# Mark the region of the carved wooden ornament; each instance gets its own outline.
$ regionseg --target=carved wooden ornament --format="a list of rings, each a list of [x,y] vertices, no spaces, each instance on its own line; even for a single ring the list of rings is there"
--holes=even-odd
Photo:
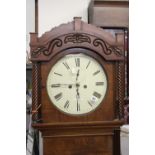
[[[40,37],[38,38],[36,33],[31,33],[31,44],[30,42],[31,50],[31,60],[34,61],[46,61],[50,60],[53,56],[62,51],[69,48],[73,48],[78,47],[91,50],[94,51],[100,55],[106,60],[123,60],[124,58],[123,48],[115,45],[115,41],[110,34],[104,31],[104,30],[88,24],[82,21],[78,18],[76,18],[73,22],[66,24],[61,25],[44,34]]]

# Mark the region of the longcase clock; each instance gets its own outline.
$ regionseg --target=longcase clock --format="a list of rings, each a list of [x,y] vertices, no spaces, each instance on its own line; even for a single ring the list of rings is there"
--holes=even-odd
[[[38,37],[37,33],[31,33],[31,59],[33,64],[32,73],[32,82],[33,86],[32,91],[32,103],[33,101],[32,118],[33,121],[32,126],[42,132],[43,142],[43,154],[46,155],[120,155],[120,127],[123,123],[123,117],[124,83],[124,51],[123,46],[116,46],[115,42],[115,38],[105,31],[92,25],[86,23],[77,17],[72,22],[61,25],[45,33],[40,37]]]

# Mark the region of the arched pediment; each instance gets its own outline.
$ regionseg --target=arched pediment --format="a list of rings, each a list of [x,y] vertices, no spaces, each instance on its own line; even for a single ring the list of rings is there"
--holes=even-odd
[[[31,60],[34,61],[49,61],[52,57],[58,53],[63,51],[64,50],[72,48],[81,48],[88,49],[94,51],[100,55],[106,60],[109,61],[120,60],[124,60],[124,55],[123,46],[118,46],[115,42],[115,38],[109,33],[100,28],[98,28],[94,26],[81,21],[81,18],[74,18],[74,21],[71,22],[67,24],[63,24],[45,33],[40,37],[35,33],[31,33],[31,44],[30,42],[31,49]]]

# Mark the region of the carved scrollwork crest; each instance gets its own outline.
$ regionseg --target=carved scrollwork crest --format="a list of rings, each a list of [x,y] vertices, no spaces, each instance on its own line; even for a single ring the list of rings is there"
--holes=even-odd
[[[61,47],[63,43],[62,44],[62,40],[58,39],[55,39],[51,41],[48,46],[47,50],[46,50],[42,53],[46,56],[49,56],[52,52],[55,47]]]
[[[114,53],[118,56],[122,56],[123,55],[121,50],[119,48],[108,45],[107,43],[102,40],[98,38],[93,41],[93,45],[96,47],[101,46],[101,47],[103,51],[106,55],[110,55],[110,54]]]
[[[119,57],[123,56],[123,51],[115,46],[112,46],[108,44],[108,43],[103,40],[99,38],[97,38],[93,36],[89,36],[88,34],[78,33],[63,35],[58,38],[56,38],[50,41],[44,45],[39,47],[33,51],[30,53],[32,53],[31,56],[33,58],[37,58],[41,53],[45,56],[50,56],[55,48],[61,48],[64,44],[65,46],[63,47],[70,46],[69,42],[70,43],[77,44],[77,42],[80,46],[80,43],[83,47],[83,45],[87,47],[90,45],[87,45],[92,43],[92,45],[97,48],[101,48],[104,53],[104,54],[109,55],[114,54],[118,56]],[[83,43],[89,43],[87,44],[81,44]]]
[[[81,43],[86,42],[91,43],[91,41],[90,37],[89,37],[86,35],[78,33],[74,34],[70,34],[66,36],[65,35],[64,41],[63,39],[59,39],[59,38],[54,39],[48,43],[44,46],[39,47],[33,51],[32,50],[32,55],[30,55],[34,58],[37,57],[42,53],[44,54],[42,55],[48,56],[50,55],[55,47],[61,47],[63,45],[63,40],[66,45],[68,43],[70,42],[75,43]]]
[[[91,43],[91,41],[90,37],[89,37],[86,35],[78,33],[74,34],[67,35],[65,38],[64,41],[65,44],[69,42],[76,43],[81,43],[86,42]]]
[[[49,56],[55,47],[61,47],[62,45],[62,40],[58,39],[55,39],[53,40],[47,44],[47,47],[43,46],[42,47],[38,47],[37,49],[32,52],[32,57],[36,57],[40,55],[42,52],[45,56]]]
[[[32,52],[31,57],[36,57],[40,55],[42,50],[46,47],[39,47],[33,51]]]

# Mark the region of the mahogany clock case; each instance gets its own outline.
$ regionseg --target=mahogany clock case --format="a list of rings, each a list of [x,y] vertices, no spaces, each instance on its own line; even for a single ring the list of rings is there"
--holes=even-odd
[[[124,48],[123,43],[119,45],[115,43],[115,38],[103,30],[94,26],[81,21],[81,18],[75,18],[73,22],[61,25],[53,30],[47,32],[40,37],[35,33],[31,33],[31,59],[33,64],[32,75],[32,115],[33,113],[32,122],[33,120],[32,126],[42,132],[43,140],[43,145],[44,155],[120,155],[120,127],[123,123],[123,114],[124,92]],[[46,85],[48,75],[53,65],[66,54],[83,53],[97,60],[101,65],[106,73],[108,85],[106,94],[100,106],[93,111],[84,115],[76,116],[66,114],[58,110],[51,102],[47,94]],[[63,103],[66,102],[62,100]]]

